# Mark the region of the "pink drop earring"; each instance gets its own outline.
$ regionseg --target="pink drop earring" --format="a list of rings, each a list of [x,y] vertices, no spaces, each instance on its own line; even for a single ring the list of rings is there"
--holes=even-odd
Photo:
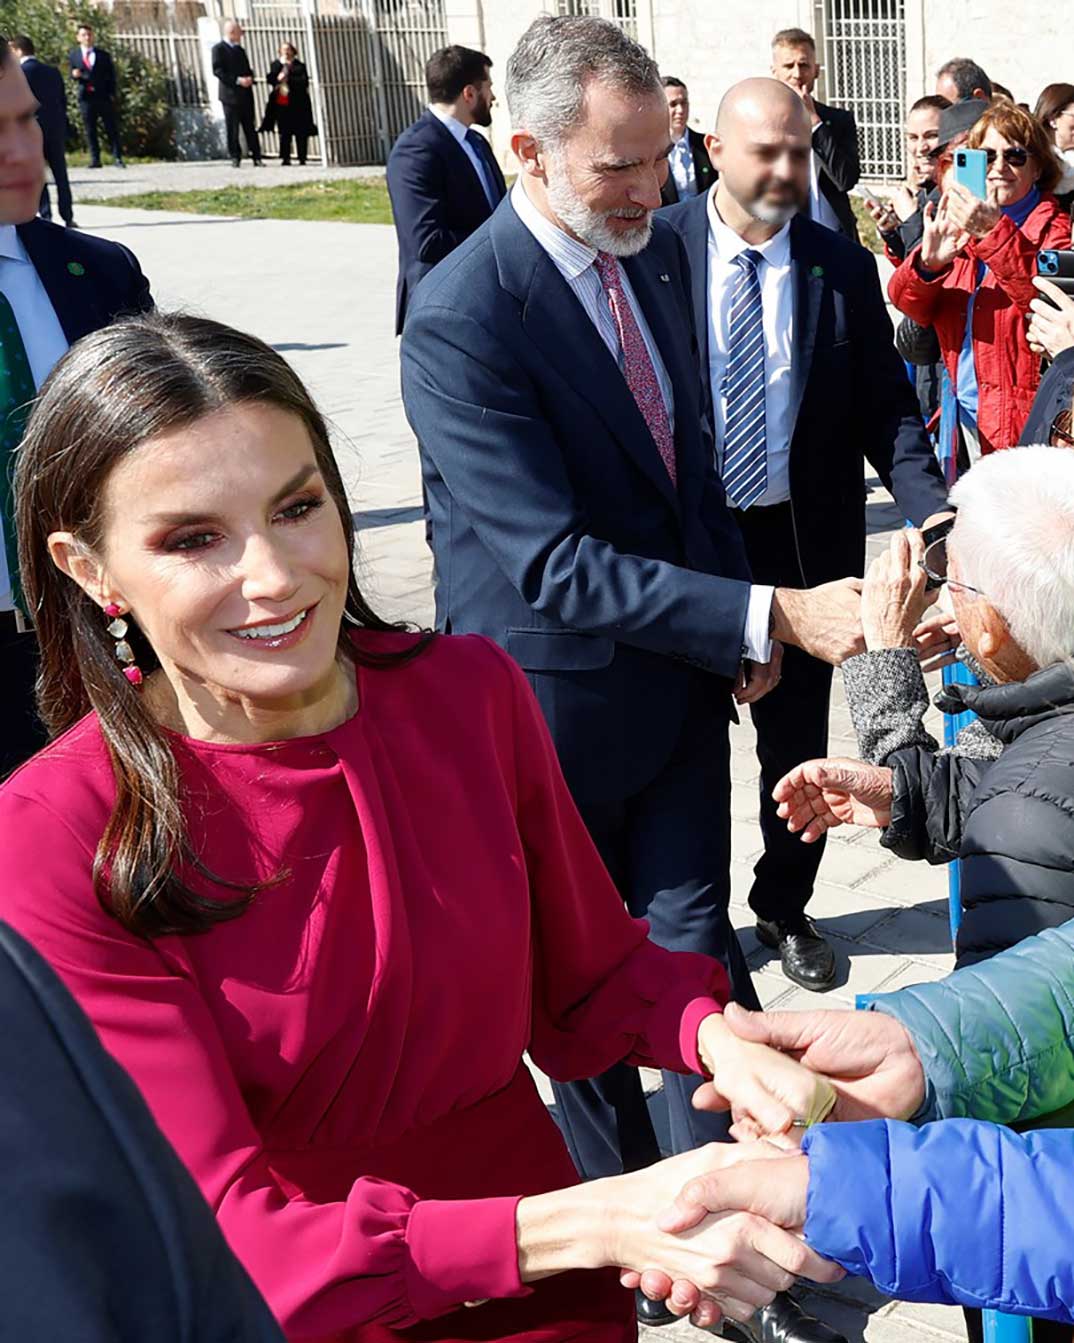
[[[111,618],[106,631],[117,640],[114,650],[116,658],[122,665],[123,674],[132,686],[139,687],[143,684],[144,678],[141,670],[135,663],[135,655],[126,637],[129,627],[118,604],[111,602],[104,607],[105,614]]]

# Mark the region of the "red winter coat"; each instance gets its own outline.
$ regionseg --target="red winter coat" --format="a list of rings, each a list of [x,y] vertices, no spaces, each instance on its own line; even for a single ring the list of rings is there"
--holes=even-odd
[[[927,281],[915,270],[916,249],[899,266],[889,281],[889,297],[898,310],[920,324],[935,327],[943,360],[954,385],[964,337],[967,307],[974,288],[977,261],[984,262],[988,268],[978,291],[973,314],[973,349],[979,392],[978,427],[983,454],[1017,444],[1030,411],[1040,377],[1040,359],[1030,351],[1025,334],[1029,304],[1038,292],[1032,284],[1039,249],[1070,247],[1071,220],[1051,194],[1045,194],[1020,229],[1005,215],[983,239],[973,239],[945,273]]]

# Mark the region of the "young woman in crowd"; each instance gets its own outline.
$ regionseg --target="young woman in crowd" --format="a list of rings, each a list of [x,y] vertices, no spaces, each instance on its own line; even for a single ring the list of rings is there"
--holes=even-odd
[[[23,579],[42,645],[39,707],[56,740],[0,788],[0,912],[50,959],[142,1092],[290,1337],[316,1340],[631,1339],[634,1298],[620,1287],[615,1267],[655,1265],[712,1290],[726,1312],[743,1319],[799,1273],[839,1276],[788,1233],[747,1218],[715,1220],[686,1238],[657,1231],[656,1217],[690,1176],[736,1158],[735,1148],[712,1148],[582,1187],[521,1055],[559,1078],[593,1076],[617,1060],[712,1073],[723,1098],[771,1132],[818,1116],[829,1094],[825,1083],[780,1054],[737,1041],[719,1015],[727,978],[714,960],[659,950],[626,912],[574,808],[525,676],[488,640],[410,634],[377,618],[355,584],[351,516],[323,420],[288,364],[260,341],[203,319],[153,316],[114,326],[74,346],[48,380],[19,454],[17,505]]]
[[[933,327],[958,400],[959,418],[970,459],[1018,442],[1040,379],[1040,357],[1030,349],[1025,327],[1031,301],[1039,295],[1033,284],[1037,252],[1043,248],[1069,248],[1072,223],[1052,194],[1061,166],[1039,121],[1003,98],[994,102],[972,128],[967,147],[984,149],[988,157],[987,200],[981,200],[951,178],[954,150],[946,150],[938,169],[944,190],[938,205],[927,206],[922,244],[903,261],[890,280],[889,295],[897,308],[920,325]]]

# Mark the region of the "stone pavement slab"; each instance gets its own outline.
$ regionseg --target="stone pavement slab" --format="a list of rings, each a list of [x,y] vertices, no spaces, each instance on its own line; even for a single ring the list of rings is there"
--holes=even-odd
[[[397,342],[393,335],[395,243],[390,227],[290,221],[244,221],[85,206],[78,210],[84,227],[126,244],[139,256],[161,306],[186,308],[246,328],[282,352],[306,381],[330,422],[355,515],[367,592],[386,614],[427,624],[432,618],[430,566],[423,540],[416,447],[405,420],[399,390]],[[810,995],[785,980],[771,954],[757,945],[746,900],[759,841],[756,827],[757,771],[752,727],[746,714],[733,732],[734,859],[732,877],[732,912],[766,1004],[783,1007],[852,1006],[855,995],[938,978],[952,965],[946,919],[946,879],[943,870],[898,864],[868,831],[831,831],[813,910],[838,949],[840,978],[830,995]],[[809,1298],[817,1313],[844,1330],[851,1343],[902,1343],[963,1338],[960,1314],[952,1309],[889,1303],[853,1279],[837,1290]],[[871,554],[876,552],[900,520],[888,496],[874,482],[868,504]],[[855,750],[839,674],[835,675],[831,731],[841,750]],[[661,1343],[698,1337],[687,1322],[660,1331]]]
[[[214,189],[230,186],[275,186],[334,180],[355,179],[384,180],[384,167],[352,166],[324,166],[314,163],[282,167],[276,159],[268,158],[259,170],[245,158],[240,169],[234,169],[228,160],[133,163],[122,169],[105,161],[100,169],[71,166],[69,174],[73,197],[76,203],[111,197],[161,191],[180,191]]]

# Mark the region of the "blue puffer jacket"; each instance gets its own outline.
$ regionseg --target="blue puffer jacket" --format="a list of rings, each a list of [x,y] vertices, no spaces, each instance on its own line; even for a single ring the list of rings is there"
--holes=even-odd
[[[877,997],[874,1008],[900,1019],[914,1040],[926,1074],[926,1099],[914,1120],[925,1128],[885,1121],[818,1126],[805,1137],[811,1174],[805,1238],[819,1253],[872,1280],[883,1291],[903,1299],[960,1304],[1068,1321],[1074,1318],[1074,1130],[1054,1127],[1021,1135],[995,1125],[1065,1121],[1062,1113],[1074,1104],[1074,926],[1074,921],[1035,936],[979,965],[958,971],[947,980]]]

